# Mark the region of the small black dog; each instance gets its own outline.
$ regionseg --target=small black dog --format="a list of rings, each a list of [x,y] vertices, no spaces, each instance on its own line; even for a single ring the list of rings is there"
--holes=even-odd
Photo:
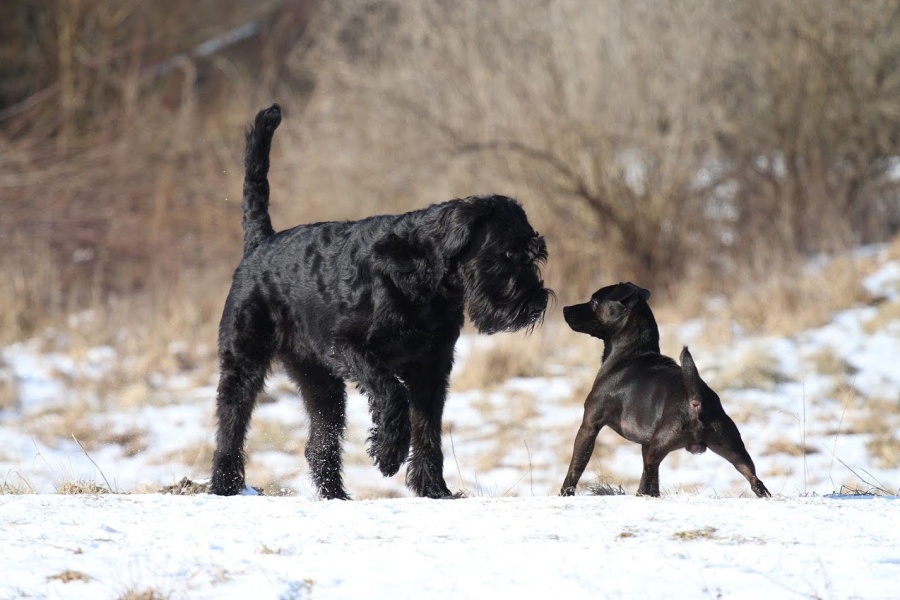
[[[446,202],[406,214],[377,216],[354,222],[327,222],[303,225],[275,234],[268,215],[269,187],[267,178],[272,137],[282,118],[279,106],[259,111],[246,139],[243,206],[244,256],[235,273],[219,327],[220,380],[217,393],[218,432],[210,489],[214,494],[233,495],[244,489],[244,441],[255,400],[273,360],[278,358],[299,388],[310,417],[311,432],[305,453],[314,482],[322,498],[348,499],[342,480],[341,441],[345,428],[345,381],[354,381],[367,396],[374,426],[370,433],[368,453],[385,477],[396,473],[409,456],[406,484],[420,497],[451,497],[442,474],[441,421],[457,339],[464,321],[464,310],[482,334],[527,329],[540,324],[552,292],[544,287],[538,266],[547,259],[546,243],[533,229],[519,203],[505,196],[476,196]]]
[[[719,398],[701,379],[687,347],[681,353],[681,367],[672,359],[660,354],[658,328],[648,303],[650,292],[631,283],[620,283],[599,289],[588,303],[564,307],[564,318],[572,330],[604,340],[604,349],[601,367],[586,400],[583,420],[576,437],[572,459],[560,495],[574,495],[576,486],[591,456],[597,435],[603,426],[609,426],[621,436],[642,446],[643,471],[637,495],[659,496],[659,465],[670,452],[683,448],[695,454],[703,453],[707,447],[730,462],[748,481],[758,498],[771,495],[756,475],[754,464],[746,450],[737,427],[724,411]]]

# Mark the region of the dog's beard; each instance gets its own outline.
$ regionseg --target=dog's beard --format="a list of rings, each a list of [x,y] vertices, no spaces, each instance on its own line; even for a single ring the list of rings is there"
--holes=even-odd
[[[466,296],[468,312],[470,318],[480,333],[488,334],[517,331],[524,329],[531,330],[541,324],[552,293],[535,276],[534,281],[523,283],[518,276],[502,282],[481,280],[466,288]]]

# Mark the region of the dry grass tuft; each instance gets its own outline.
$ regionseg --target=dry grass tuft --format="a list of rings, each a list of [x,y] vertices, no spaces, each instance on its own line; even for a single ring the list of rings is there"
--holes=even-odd
[[[69,583],[75,581],[88,582],[91,578],[83,573],[72,570],[66,570],[56,575],[50,576],[47,579],[51,581],[55,580],[64,583]]]
[[[817,373],[824,375],[832,376],[837,379],[842,379],[848,376],[851,376],[858,370],[840,356],[831,348],[824,347],[806,357]]]
[[[881,436],[889,435],[894,431],[896,419],[900,417],[900,402],[884,398],[875,397],[862,400],[857,399],[853,406],[849,406],[839,431],[830,429],[829,433],[854,434],[873,434]]]
[[[117,600],[166,600],[171,597],[171,594],[165,594],[156,589],[148,588],[140,589],[134,588],[125,591],[117,597]]]
[[[56,486],[56,493],[63,495],[97,495],[113,493],[109,488],[92,481],[78,480],[80,481],[64,482]]]
[[[588,495],[597,496],[611,496],[626,495],[627,493],[621,485],[614,485],[605,481],[590,486],[588,489]]]
[[[186,477],[176,483],[159,489],[158,492],[162,494],[175,495],[192,495],[205,494],[209,492],[209,482],[195,482]]]
[[[801,456],[819,453],[818,449],[811,446],[784,440],[776,440],[769,443],[762,452],[763,455],[786,454],[790,456]]]
[[[717,529],[710,526],[709,526],[698,529],[681,531],[674,533],[672,537],[677,540],[688,541],[707,539],[714,539],[716,536]]]

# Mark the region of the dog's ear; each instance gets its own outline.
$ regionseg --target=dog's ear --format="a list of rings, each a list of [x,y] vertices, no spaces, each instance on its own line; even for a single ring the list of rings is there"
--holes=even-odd
[[[642,298],[645,302],[649,299],[651,294],[649,290],[640,287],[630,282],[618,284],[610,295],[609,299],[620,303],[630,308]]]
[[[433,250],[424,243],[411,240],[391,232],[376,243],[373,249],[373,268],[379,274],[386,277],[408,298],[415,302],[422,302],[434,296],[444,275],[445,268],[442,261],[438,259]]]
[[[643,288],[632,283],[628,281],[627,285],[631,287],[637,295],[641,297],[645,302],[650,300],[651,294],[650,290]]]

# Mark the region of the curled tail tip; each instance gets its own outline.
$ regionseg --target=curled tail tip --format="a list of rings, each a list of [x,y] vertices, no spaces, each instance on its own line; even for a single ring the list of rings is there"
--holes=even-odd
[[[280,124],[282,117],[282,113],[280,105],[277,103],[273,103],[270,107],[260,110],[257,114],[254,124],[256,128],[263,128],[272,131]]]
[[[281,106],[276,103],[269,107],[261,110],[257,114],[253,123],[249,128],[246,135],[247,141],[247,146],[246,151],[249,155],[268,154],[268,149],[275,130],[279,125],[282,118]]]

